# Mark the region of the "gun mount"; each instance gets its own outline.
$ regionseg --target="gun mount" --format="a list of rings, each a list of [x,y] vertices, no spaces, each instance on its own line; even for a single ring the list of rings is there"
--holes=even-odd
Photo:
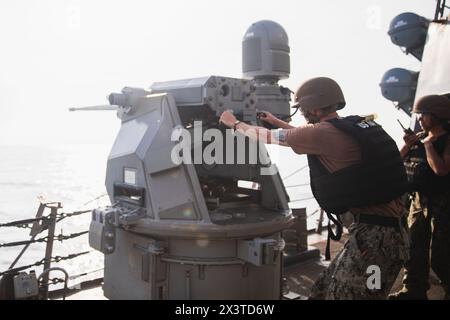
[[[287,65],[285,60],[289,58],[287,36],[283,39],[285,46],[280,44],[278,33],[286,33],[279,25],[263,20],[250,28],[274,28],[274,33],[247,33],[245,39],[267,37],[264,42],[270,44],[273,36],[278,40],[277,46],[267,45],[253,49],[270,58],[271,65],[260,64],[262,78],[240,79],[217,76],[155,83],[148,89],[124,88],[121,93],[109,95],[110,106],[117,106],[121,127],[109,156],[106,175],[106,186],[112,205],[94,210],[89,235],[90,245],[105,254],[104,294],[109,298],[116,299],[276,299],[280,297],[281,262],[284,243],[280,232],[291,225],[293,217],[288,206],[288,196],[281,179],[264,146],[219,125],[218,120],[223,111],[230,108],[242,120],[256,124],[259,107],[285,118],[289,116],[290,90],[279,86],[276,80],[281,78],[279,71],[271,73],[280,58]],[[210,154],[213,160],[208,160],[205,154]],[[282,55],[276,54],[280,50],[284,50]]]

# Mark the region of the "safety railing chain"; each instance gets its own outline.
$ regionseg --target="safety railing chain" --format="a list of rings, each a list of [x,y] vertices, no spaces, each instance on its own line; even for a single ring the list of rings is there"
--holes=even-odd
[[[8,247],[24,245],[43,242],[47,242],[51,239],[47,236],[42,238],[32,240],[18,241],[0,244],[0,248],[4,247]],[[59,235],[53,237],[52,239],[54,240],[61,241],[60,242],[78,237],[88,233],[88,231],[82,231],[84,232],[75,233],[68,235],[59,234]]]
[[[37,222],[41,222],[41,226],[44,226],[41,231],[41,232],[46,230],[45,226],[49,224],[50,218],[49,216],[44,216],[46,217],[43,217],[13,221],[5,223],[0,223],[0,228],[2,227],[6,227],[29,228],[33,228],[29,225],[36,223]],[[68,213],[64,213],[64,212],[56,215],[57,222],[59,222],[64,219],[70,217],[72,217],[80,215],[91,212],[93,210],[85,210],[81,211],[76,211]]]
[[[44,263],[48,260],[44,258],[34,263],[24,266],[19,267],[7,270],[3,272],[0,272],[0,276],[2,276],[5,274],[16,273],[30,268],[39,266],[44,264]],[[91,252],[92,251],[86,251],[84,252],[77,253],[73,254],[70,254],[64,257],[60,256],[51,257],[50,262],[54,262],[57,263],[64,260],[68,260],[76,258],[80,256],[85,255]]]

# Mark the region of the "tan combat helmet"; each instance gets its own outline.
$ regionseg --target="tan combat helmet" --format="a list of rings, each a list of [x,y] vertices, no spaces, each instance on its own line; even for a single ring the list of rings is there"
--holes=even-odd
[[[444,120],[450,120],[450,99],[443,96],[437,95],[428,95],[424,96],[418,100],[413,109],[413,113],[429,113],[434,115],[438,118]]]
[[[318,78],[313,78],[307,81],[300,86],[295,93],[295,99],[296,105],[293,107],[300,107],[301,111],[306,111],[318,109],[321,109],[332,106],[337,106],[337,110],[343,109],[346,103],[342,90],[339,85],[332,79],[325,77],[316,77]]]

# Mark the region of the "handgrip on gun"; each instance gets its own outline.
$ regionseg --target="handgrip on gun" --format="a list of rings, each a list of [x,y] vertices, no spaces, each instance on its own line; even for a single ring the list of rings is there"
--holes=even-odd
[[[271,130],[275,129],[279,129],[279,127],[275,125],[269,123],[265,121],[261,121],[262,118],[266,118],[267,116],[268,115],[264,112],[257,112],[257,120],[259,120],[260,124],[267,129]]]

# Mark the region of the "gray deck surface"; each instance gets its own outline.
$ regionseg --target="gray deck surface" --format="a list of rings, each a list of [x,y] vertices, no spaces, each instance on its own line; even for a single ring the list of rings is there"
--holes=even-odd
[[[288,291],[284,298],[296,300],[305,300],[309,295],[310,289],[314,282],[322,271],[328,266],[328,262],[326,262],[323,256],[319,259],[313,259],[294,265],[285,268],[283,276],[286,278]],[[70,300],[105,300],[101,287],[86,290],[71,296],[66,299]],[[441,300],[444,296],[444,292],[442,288],[439,284],[439,280],[433,272],[430,273],[430,283],[431,287],[428,293],[429,300]],[[323,255],[327,238],[323,235],[312,234],[308,238],[309,246],[318,247]],[[340,242],[331,241],[331,254],[333,258],[342,246],[346,238],[344,233],[343,238]],[[401,282],[403,275],[403,271],[401,271],[391,291],[395,292],[401,289]]]

